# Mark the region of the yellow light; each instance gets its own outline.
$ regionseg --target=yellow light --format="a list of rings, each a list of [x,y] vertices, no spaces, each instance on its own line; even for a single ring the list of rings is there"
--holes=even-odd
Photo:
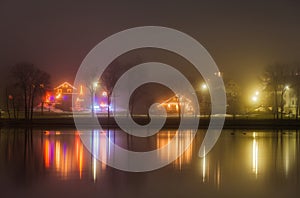
[[[258,172],[258,144],[255,138],[254,137],[252,148],[252,169],[253,171],[257,176]]]
[[[207,89],[207,85],[206,84],[202,84],[202,86],[201,86],[203,90],[206,90]]]
[[[84,86],[80,85],[80,95],[83,95],[83,87]]]
[[[253,96],[252,99],[253,102],[257,102],[258,101],[258,97],[257,96]]]
[[[256,91],[255,94],[257,97],[259,95],[259,91]]]
[[[286,90],[289,90],[289,86],[287,84],[285,87]]]
[[[56,97],[56,99],[59,99],[61,96],[61,94],[58,94]]]

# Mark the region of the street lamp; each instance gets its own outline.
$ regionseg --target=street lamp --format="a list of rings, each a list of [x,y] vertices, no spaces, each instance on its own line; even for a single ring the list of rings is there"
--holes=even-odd
[[[255,102],[259,101],[258,100],[258,97],[256,95],[252,97],[252,101]]]
[[[98,84],[98,82],[93,82],[92,85],[92,90],[91,88],[92,95],[91,93],[92,100],[91,98],[92,106],[92,117],[96,116],[95,115],[95,94]]]
[[[255,91],[253,95],[250,97],[250,101],[253,103],[248,107],[247,108],[247,113],[248,115],[251,111],[251,109],[255,109],[258,102],[259,102],[259,98],[260,92],[259,91]],[[250,106],[255,105],[255,108],[254,106],[252,107]]]
[[[207,86],[204,82],[201,86],[202,90],[207,90]]]
[[[280,109],[281,119],[283,118],[283,114],[284,106],[283,99],[285,92],[289,90],[291,88],[287,85],[286,84],[282,90],[281,95],[281,101],[280,106],[281,104],[280,108],[282,109]]]
[[[204,109],[203,107],[204,116],[207,112],[207,114],[209,113],[208,110],[209,109],[208,105],[209,105],[206,97],[208,88],[208,85],[206,83],[202,83],[201,86],[201,92],[202,90],[201,96]]]

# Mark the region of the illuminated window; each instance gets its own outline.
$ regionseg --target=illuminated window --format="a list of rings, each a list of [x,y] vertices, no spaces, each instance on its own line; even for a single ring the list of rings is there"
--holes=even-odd
[[[57,92],[58,93],[62,93],[62,89],[58,89]]]
[[[72,93],[72,89],[67,89],[67,93]]]

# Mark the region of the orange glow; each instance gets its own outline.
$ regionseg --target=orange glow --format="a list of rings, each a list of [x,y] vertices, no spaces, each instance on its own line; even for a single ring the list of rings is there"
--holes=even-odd
[[[45,140],[44,153],[44,159],[45,167],[48,168],[50,167],[50,147],[49,140],[47,139]]]
[[[45,131],[45,134],[56,134],[50,137],[45,136],[45,141],[43,147],[45,168],[50,168],[53,166],[57,172],[61,175],[63,179],[67,179],[70,172],[74,172],[74,170],[78,170],[80,179],[82,178],[82,172],[84,164],[83,145],[77,132],[75,136],[75,140],[74,144],[68,145],[68,147],[64,141],[63,143],[59,135],[62,133],[59,131]]]
[[[174,131],[165,131],[165,132],[157,134],[157,149],[163,147],[163,146],[167,146],[167,150],[163,151],[162,149],[160,152],[160,157],[165,159],[169,159],[173,152],[174,153],[182,153],[186,146],[189,142],[192,136],[188,130],[186,133],[180,134],[176,137],[176,132]],[[191,162],[192,156],[193,147],[194,143],[192,143],[188,148],[183,154],[183,155],[175,160],[173,164],[176,168],[181,169],[184,164],[187,164]],[[173,138],[176,138],[176,145],[170,146],[172,145],[168,144]]]
[[[60,167],[60,163],[61,159],[60,161],[61,157],[60,159],[61,155],[60,150],[60,143],[58,140],[55,145],[55,161],[56,169],[59,169]]]
[[[50,102],[51,94],[48,92],[46,92],[45,98],[45,102],[48,103]]]
[[[84,86],[80,85],[80,95],[83,95],[83,87]]]
[[[76,138],[75,142],[76,141],[75,145],[76,143],[76,159],[78,163],[79,171],[80,180],[82,178],[82,174],[83,162],[83,146],[80,141],[80,138],[77,134]]]
[[[56,99],[59,99],[61,96],[60,92],[56,97]]]

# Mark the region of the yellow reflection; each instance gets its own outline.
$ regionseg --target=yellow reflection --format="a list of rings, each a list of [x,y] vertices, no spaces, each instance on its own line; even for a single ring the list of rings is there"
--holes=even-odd
[[[99,132],[100,131],[96,130],[91,132],[93,133],[92,135],[93,139],[92,137],[92,152],[93,156],[92,169],[93,178],[94,182],[96,181],[97,177],[97,161],[96,157],[98,157],[99,145]]]
[[[252,151],[252,170],[257,176],[258,172],[258,144],[255,138],[255,136],[253,140]]]
[[[221,177],[220,163],[218,162],[217,170],[216,177],[217,189],[220,189]]]
[[[203,180],[201,181],[205,182],[206,180],[206,156],[205,154],[202,160],[202,176]],[[204,154],[205,152],[205,146],[204,148]]]
[[[181,170],[183,165],[185,164],[189,164],[191,162],[194,145],[194,141],[184,152],[184,150],[187,146],[192,140],[193,136],[192,131],[187,130],[185,131],[178,132],[178,136],[175,136],[177,132],[178,131],[163,131],[157,134],[156,139],[156,143],[157,149],[166,146],[166,150],[159,150],[158,153],[159,157],[162,159],[170,160],[171,156],[172,156],[176,155],[177,157],[180,153],[184,153],[181,156],[174,161],[173,165],[180,170]],[[168,144],[173,138],[177,138],[175,139],[175,143],[174,145]]]
[[[98,163],[98,160],[96,159],[102,159],[102,161],[106,162],[110,151],[109,149],[110,147],[110,141],[107,137],[107,133],[110,133],[108,132],[95,130],[91,133],[93,133],[92,138],[92,155],[93,153],[92,162],[92,172],[94,183],[97,179],[97,174],[98,168],[101,171],[106,169],[106,164],[101,162]],[[98,167],[97,166],[99,163],[100,167],[101,168]]]
[[[296,139],[294,135],[295,134],[287,134],[282,137],[282,160],[285,176],[288,176],[291,168],[296,164],[296,152],[297,154],[296,147]]]

